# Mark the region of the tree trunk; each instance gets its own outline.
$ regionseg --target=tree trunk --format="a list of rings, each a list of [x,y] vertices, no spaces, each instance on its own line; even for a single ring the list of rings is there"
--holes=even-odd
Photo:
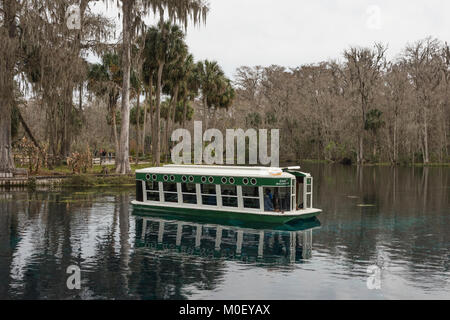
[[[83,94],[83,83],[81,83],[79,89],[79,111],[82,112],[83,110],[82,104],[83,100],[82,102]]]
[[[172,102],[171,111],[172,113],[168,114],[168,123],[166,131],[166,152],[165,157],[167,163],[170,149],[170,140],[169,133],[171,130],[172,132],[175,125],[176,113],[177,106],[178,102],[178,98],[179,86],[177,83],[174,90],[174,94]],[[172,118],[170,120],[170,114]]]
[[[164,133],[163,138],[161,144],[161,149],[163,153],[164,157],[165,160],[166,158],[167,149],[168,143],[168,131],[170,118],[172,101],[171,101],[168,106],[167,115],[165,120],[165,124],[163,130]]]
[[[397,164],[398,160],[397,141],[397,115],[396,113],[394,120],[394,130],[393,147],[393,160],[394,164]]]
[[[155,136],[155,131],[154,126],[155,128],[153,113],[153,98],[152,100],[153,92],[153,74],[150,74],[149,87],[149,103],[150,123],[151,143],[150,153],[152,156],[152,164],[154,164]]]
[[[63,131],[64,133],[62,137],[62,144],[60,150],[60,159],[62,160],[67,158],[70,154],[70,149],[72,137],[71,130],[72,132],[72,114],[73,88],[70,84],[66,89],[65,93],[64,102],[64,108]]]
[[[11,91],[5,92],[1,87],[2,93],[2,99],[0,99],[0,172],[13,172],[15,168],[12,154],[11,139],[11,100],[5,97]]]
[[[174,93],[174,99],[173,110],[171,126],[171,131],[173,130],[175,126],[176,114],[178,102],[178,97],[179,87],[180,86],[176,85]]]
[[[161,145],[161,148],[164,159],[164,163],[166,160],[167,150],[168,146],[167,139],[168,135],[168,131],[169,123],[168,125],[169,119],[169,114],[164,124],[163,130],[162,131],[164,132]]]
[[[122,102],[121,115],[122,113],[121,125],[120,140],[118,158],[118,165],[116,168],[116,173],[127,174],[131,172],[131,168],[129,160],[129,133],[130,111],[130,99],[129,95],[131,66],[130,55],[131,33],[131,21],[132,1],[123,1],[123,47],[122,58],[123,74],[122,97]]]
[[[16,37],[16,19],[15,21],[18,3],[14,0],[3,1],[3,25],[1,28],[6,28],[8,35],[6,39],[6,43],[2,43],[0,53],[2,56],[0,63],[0,150],[0,172],[5,172],[9,173],[13,172],[15,168],[12,151],[11,140],[11,115],[12,105],[14,98],[14,69],[16,57],[17,40]]]
[[[449,94],[447,89],[449,85],[447,82],[446,93],[446,100],[445,104],[442,105],[442,121],[444,140],[444,153],[447,158],[448,156],[448,145],[447,140],[448,142],[447,133],[448,133],[447,128],[446,115],[445,110],[450,110],[448,109],[449,105]]]
[[[215,128],[216,126],[217,109],[217,107],[214,107],[213,111],[212,122],[212,128]]]
[[[208,120],[207,113],[208,111],[207,100],[205,96],[203,99],[203,127],[205,131],[208,129]]]
[[[33,143],[39,150],[42,155],[43,153],[43,151],[40,145],[37,140],[36,140],[29,127],[25,121],[19,109],[17,109],[19,120],[21,123],[25,131],[28,135]]]
[[[185,128],[185,126],[187,118],[187,102],[186,98],[183,102],[183,114],[182,127]]]
[[[373,153],[372,155],[374,159],[374,161],[376,160],[377,148],[377,138],[375,132],[373,135],[373,148],[372,153]]]
[[[424,164],[428,164],[429,162],[429,158],[428,139],[428,126],[427,111],[425,108],[424,113]]]
[[[147,94],[146,92],[146,97],[144,101],[144,114],[142,136],[141,145],[142,149],[141,147],[142,156],[145,157],[145,138],[147,122],[147,103],[145,103],[149,100],[147,98]]]
[[[112,106],[110,110],[112,110],[112,120],[113,130],[115,145],[115,163],[116,169],[118,166],[118,159],[119,145],[119,141],[117,131],[116,109],[116,106]]]
[[[169,108],[168,112],[164,129],[164,134],[162,147],[164,158],[165,159],[167,160],[168,141],[168,136],[170,117],[170,105]]]
[[[157,91],[156,94],[156,123],[155,128],[156,134],[155,138],[156,138],[155,150],[154,155],[155,153],[155,162],[156,166],[160,166],[160,161],[161,141],[160,118],[160,109],[161,95],[162,79],[162,75],[164,64],[164,62],[159,61],[158,64],[159,65],[158,70]]]
[[[139,161],[140,141],[140,93],[141,95],[140,90],[138,90],[137,95],[137,101],[136,112],[137,110],[136,119],[136,141],[137,145],[136,150],[136,159],[135,161],[136,165],[137,165]]]
[[[359,136],[359,140],[358,153],[357,151],[358,158],[357,160],[358,164],[362,164],[364,161],[363,143],[364,139],[363,140],[363,135],[361,132]]]

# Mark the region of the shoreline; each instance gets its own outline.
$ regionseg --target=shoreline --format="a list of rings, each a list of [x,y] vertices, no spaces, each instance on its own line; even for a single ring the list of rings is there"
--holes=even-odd
[[[8,180],[6,179],[0,183],[0,188],[17,188],[15,187],[29,188],[33,189],[39,186],[54,187],[61,187],[74,188],[81,187],[90,188],[113,187],[135,187],[135,178],[134,174],[130,175],[107,175],[85,174],[81,174],[79,175],[63,175],[41,176],[30,176],[27,178],[13,178]]]
[[[372,167],[376,166],[383,167],[387,166],[394,167],[450,167],[450,162],[446,162],[440,163],[439,162],[426,164],[422,163],[415,163],[393,164],[389,162],[380,162],[372,163],[368,162],[363,164],[358,165],[357,163],[353,163],[348,165],[343,164],[340,162],[335,162],[328,160],[306,159],[304,159],[297,162],[301,162],[311,164],[328,164],[332,165],[355,166]],[[296,161],[289,162],[289,160],[285,162],[292,163]]]
[[[22,177],[6,179],[4,178],[0,179],[0,189],[4,188],[17,187],[35,188],[36,186],[77,188],[78,187],[92,188],[111,187],[135,187],[135,170],[140,169],[142,166],[138,166],[132,169],[132,173],[128,175],[93,173],[77,174],[69,173],[63,169],[44,172],[48,174],[30,175],[26,177]],[[438,168],[446,168],[450,167],[450,163],[408,164],[410,165],[393,165],[389,163],[367,163],[359,166],[364,167],[387,167],[410,168],[423,168],[427,167]],[[296,163],[314,164],[337,165],[352,167],[358,167],[358,164],[345,165],[340,163],[332,162],[325,160],[318,160],[308,159],[299,161]]]

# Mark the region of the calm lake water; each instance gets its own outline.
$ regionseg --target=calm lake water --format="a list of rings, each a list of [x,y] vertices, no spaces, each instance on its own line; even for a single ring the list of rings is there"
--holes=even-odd
[[[231,221],[195,221],[166,216],[143,216],[133,211],[130,202],[135,196],[134,189],[101,190],[17,191],[0,191],[0,299],[280,299],[450,299],[450,168],[426,168],[354,167],[315,165],[304,165],[302,170],[311,172],[315,178],[314,195],[315,206],[325,210],[319,219],[283,228],[268,228],[264,226],[246,225]],[[81,268],[81,290],[67,289],[67,268],[73,264]]]

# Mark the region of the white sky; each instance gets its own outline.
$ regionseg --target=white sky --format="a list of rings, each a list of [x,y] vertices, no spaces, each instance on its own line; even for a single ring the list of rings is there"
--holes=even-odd
[[[217,60],[229,77],[233,76],[237,67],[244,65],[251,66],[259,65],[266,66],[273,64],[293,67],[308,63],[313,63],[330,59],[341,59],[343,50],[351,45],[370,46],[375,42],[382,42],[389,45],[388,56],[392,58],[399,54],[406,44],[430,36],[436,37],[443,41],[450,41],[450,0],[397,0],[393,1],[383,0],[276,0],[209,0],[210,12],[205,25],[188,27],[187,42],[196,60],[204,59]],[[108,15],[115,14],[109,11]]]

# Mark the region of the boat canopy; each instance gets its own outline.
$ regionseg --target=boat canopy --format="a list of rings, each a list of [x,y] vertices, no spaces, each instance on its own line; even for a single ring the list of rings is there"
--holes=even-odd
[[[308,173],[303,172],[293,169],[285,168],[287,169],[283,169],[283,172],[293,175],[297,177],[308,177],[312,176]]]
[[[267,186],[273,186],[286,187],[291,186],[291,181],[295,179],[295,175],[285,172],[281,168],[271,167],[250,167],[228,166],[187,165],[168,165],[161,167],[156,167],[148,168],[136,171],[136,180],[160,182],[184,183],[207,184],[230,185]]]
[[[148,168],[140,170],[136,170],[136,174],[146,174],[148,173],[153,174],[196,175],[219,176],[231,176],[271,178],[277,177],[280,178],[292,178],[291,174],[284,172],[281,168],[273,167],[254,167],[232,166],[195,165],[164,165],[166,166]]]

